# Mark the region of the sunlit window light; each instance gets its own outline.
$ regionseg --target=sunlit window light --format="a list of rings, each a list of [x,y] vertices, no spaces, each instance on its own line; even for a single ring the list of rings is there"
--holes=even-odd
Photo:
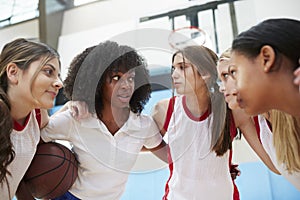
[[[92,2],[96,1],[98,0],[74,0],[74,6],[78,6]]]

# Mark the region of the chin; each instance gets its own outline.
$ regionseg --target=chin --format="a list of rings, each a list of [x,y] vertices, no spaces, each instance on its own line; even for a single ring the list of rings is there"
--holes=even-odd
[[[229,108],[233,110],[233,109],[237,109],[240,108],[238,104],[236,103],[230,103],[228,104]]]
[[[244,108],[244,109],[247,114],[251,116],[255,116],[260,114],[263,112],[256,112],[255,110],[247,108]]]
[[[50,109],[54,107],[54,102],[50,102],[52,103],[47,103],[41,104],[40,108],[45,109]]]

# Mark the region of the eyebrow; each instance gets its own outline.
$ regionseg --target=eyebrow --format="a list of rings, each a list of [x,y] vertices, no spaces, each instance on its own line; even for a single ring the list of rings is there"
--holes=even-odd
[[[192,65],[192,63],[188,62],[179,62],[174,64],[188,64]]]

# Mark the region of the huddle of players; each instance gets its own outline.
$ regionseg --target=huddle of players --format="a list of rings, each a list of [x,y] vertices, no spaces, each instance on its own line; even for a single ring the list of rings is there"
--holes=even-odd
[[[53,107],[55,98],[59,90],[63,85],[59,77],[61,67],[58,53],[47,45],[30,41],[21,38],[5,44],[0,56],[0,106],[1,123],[0,172],[1,192],[5,199],[11,199],[15,194],[20,199],[27,195],[22,188],[22,179],[33,157],[41,136],[45,142],[60,139],[70,141],[79,160],[78,178],[68,192],[58,199],[120,199],[125,187],[128,175],[141,149],[145,147],[170,164],[170,177],[166,185],[164,199],[196,199],[200,195],[210,199],[239,199],[238,194],[230,175],[231,143],[237,128],[241,128],[245,133],[250,132],[243,122],[239,122],[239,111],[250,116],[244,117],[260,130],[252,134],[248,133],[250,143],[258,140],[264,152],[256,151],[271,170],[286,177],[296,188],[300,189],[299,120],[300,115],[299,68],[299,40],[300,22],[292,19],[270,19],[263,22],[242,33],[233,41],[228,69],[218,74],[218,58],[214,52],[203,46],[188,46],[174,53],[172,59],[172,80],[177,96],[157,103],[153,110],[153,117],[141,113],[151,94],[151,89],[146,62],[133,48],[109,40],[86,49],[74,58],[70,66],[64,85],[65,94],[74,104],[68,103],[70,108],[63,110],[49,118],[46,109]],[[230,89],[227,83],[234,82],[234,93],[227,93]],[[168,145],[161,137],[166,132],[168,136]],[[223,91],[219,87],[218,76],[223,83]],[[231,107],[234,101],[242,108]]]

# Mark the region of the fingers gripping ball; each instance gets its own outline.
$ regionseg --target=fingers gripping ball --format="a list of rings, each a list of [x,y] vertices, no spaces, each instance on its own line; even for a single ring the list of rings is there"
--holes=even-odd
[[[68,191],[73,184],[77,176],[77,168],[78,164],[76,159],[74,153],[65,146],[58,143],[51,142],[49,143],[42,143],[38,145],[36,153],[29,168],[26,173],[24,179],[26,184],[34,197],[42,199],[49,199],[61,196],[63,194]]]

